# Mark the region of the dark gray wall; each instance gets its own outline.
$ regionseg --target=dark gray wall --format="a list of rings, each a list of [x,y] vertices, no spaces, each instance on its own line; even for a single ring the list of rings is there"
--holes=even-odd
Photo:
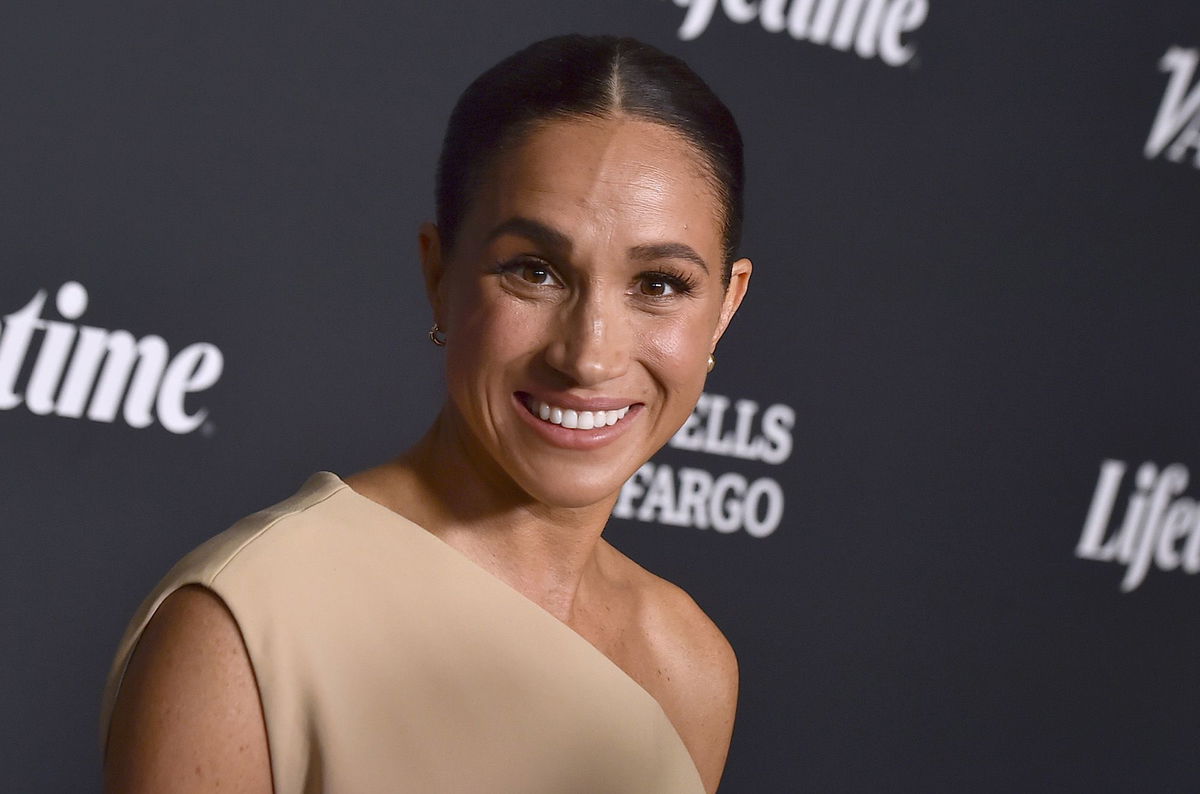
[[[1191,2],[1010,3],[1004,8],[930,0],[868,1],[906,31],[862,39],[862,54],[814,42],[816,22],[794,13],[794,33],[768,31],[783,3],[718,2],[704,31],[685,41],[704,0],[465,2],[449,4],[24,4],[0,23],[0,498],[4,789],[72,792],[96,787],[98,697],[118,635],[138,601],[179,555],[239,517],[287,495],[317,468],[349,473],[390,456],[416,437],[437,408],[441,387],[415,260],[415,226],[431,214],[432,169],[442,128],[455,95],[481,69],[533,39],[570,30],[630,33],[685,57],[733,107],[748,143],[749,193],[744,253],[757,263],[749,301],[725,339],[697,422],[634,483],[608,535],[638,561],[689,589],[738,649],[744,689],[724,791],[873,790],[1186,790],[1196,786],[1200,576],[1200,485],[1184,482],[1200,461],[1197,397],[1200,215],[1200,10]],[[182,362],[145,427],[73,417],[56,379],[51,335],[82,326],[161,338],[172,356],[205,342],[221,354],[216,382]],[[208,413],[192,433],[171,432],[180,411]],[[736,513],[748,488],[758,507],[746,532]],[[217,371],[212,348],[191,348],[192,363]],[[777,462],[738,450],[761,436]],[[45,293],[40,327],[19,312]],[[22,327],[35,331],[21,357]]]

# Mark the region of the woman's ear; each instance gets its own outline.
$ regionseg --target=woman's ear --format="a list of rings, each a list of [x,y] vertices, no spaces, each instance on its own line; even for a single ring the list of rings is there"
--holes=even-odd
[[[423,276],[427,295],[433,314],[435,322],[441,324],[444,320],[442,313],[443,298],[442,293],[443,279],[445,268],[440,233],[437,226],[429,221],[420,225],[418,237]]]
[[[725,290],[719,320],[712,341],[713,349],[724,333],[745,296],[752,271],[752,264],[749,259],[743,258],[732,263],[730,281]]]

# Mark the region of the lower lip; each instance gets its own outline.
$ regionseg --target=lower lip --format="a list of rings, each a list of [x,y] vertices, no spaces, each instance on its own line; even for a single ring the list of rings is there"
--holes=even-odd
[[[640,412],[642,404],[632,405],[626,415],[614,425],[587,430],[571,429],[542,420],[530,412],[525,402],[526,397],[518,393],[513,395],[514,404],[519,415],[545,439],[556,446],[574,450],[588,450],[597,448],[612,442],[626,431],[628,425]]]

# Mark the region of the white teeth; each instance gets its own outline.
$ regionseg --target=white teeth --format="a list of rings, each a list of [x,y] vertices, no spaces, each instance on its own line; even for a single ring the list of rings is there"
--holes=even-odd
[[[578,411],[571,409],[563,409],[540,401],[530,400],[529,405],[531,412],[543,420],[570,429],[576,429],[587,430],[612,426],[625,417],[629,410],[630,406],[602,411]]]

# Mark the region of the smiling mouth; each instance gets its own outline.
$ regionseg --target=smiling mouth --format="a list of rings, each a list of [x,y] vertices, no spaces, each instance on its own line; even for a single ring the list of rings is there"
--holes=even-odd
[[[524,403],[529,412],[543,421],[569,429],[590,430],[615,425],[625,417],[632,406],[626,406],[616,409],[597,411],[585,411],[562,408],[527,396]]]

